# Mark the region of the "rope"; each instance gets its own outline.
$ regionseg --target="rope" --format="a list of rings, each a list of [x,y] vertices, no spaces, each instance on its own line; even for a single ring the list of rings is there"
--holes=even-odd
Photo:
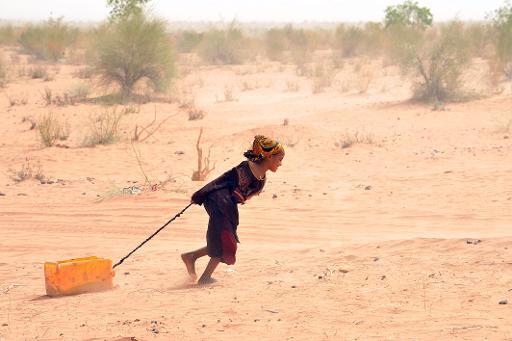
[[[190,203],[176,215],[161,227],[145,240],[129,253],[115,264],[113,267],[113,269],[124,262],[124,260],[128,258],[129,257],[147,242],[150,240],[157,234],[162,230],[169,224],[184,213],[193,203]]]

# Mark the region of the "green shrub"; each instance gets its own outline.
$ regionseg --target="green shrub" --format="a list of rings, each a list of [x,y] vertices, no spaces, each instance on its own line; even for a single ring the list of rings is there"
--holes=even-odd
[[[420,51],[418,50],[413,60],[410,61],[421,81],[415,86],[415,98],[421,101],[430,102],[441,102],[461,99],[461,91],[460,77],[464,68],[469,63],[469,52],[468,43],[464,38],[463,23],[453,22],[441,28],[441,32],[434,37],[430,38]]]
[[[37,66],[35,67],[34,67],[29,70],[29,74],[32,79],[45,79],[49,78],[49,74],[48,73],[47,68],[41,66]]]
[[[199,45],[203,39],[203,33],[198,33],[194,31],[188,30],[184,30],[186,31],[179,32],[175,38],[176,40],[176,48],[178,52],[183,53],[189,53],[194,51]]]
[[[414,96],[417,100],[436,103],[460,99],[460,77],[464,67],[469,63],[469,46],[463,24],[459,22],[452,22],[437,28],[426,29],[433,23],[433,18],[429,9],[425,7],[419,7],[416,2],[405,1],[402,5],[390,6],[386,9],[386,15],[385,19],[386,29],[391,47],[391,56],[402,68],[404,72],[412,71],[413,75],[420,79],[414,86]]]
[[[284,52],[289,49],[289,44],[284,31],[285,30],[274,28],[267,31],[266,32],[264,37],[265,47],[267,57],[271,60],[278,61],[282,61]]]
[[[15,29],[12,25],[3,25],[1,26],[0,27],[0,45],[12,45],[16,43],[17,35],[17,33]]]
[[[210,64],[241,64],[247,57],[244,48],[245,39],[240,29],[236,28],[233,22],[226,30],[212,29],[206,32],[205,32],[199,48],[199,54],[204,61]]]
[[[77,30],[70,27],[62,22],[62,18],[58,19],[50,19],[46,22],[38,25],[32,25],[26,28],[21,34],[19,38],[19,42],[26,52],[31,54],[42,60],[56,61],[63,57],[66,49],[76,40]]]
[[[164,90],[169,84],[174,71],[174,57],[170,39],[166,32],[164,22],[154,19],[149,19],[142,14],[130,16],[110,23],[98,31],[98,40],[96,48],[97,56],[95,60],[95,67],[105,85],[116,84],[120,87],[122,98],[126,99],[131,96],[134,86],[140,81],[147,81],[148,85],[155,90]]]
[[[342,57],[352,57],[361,54],[363,48],[364,40],[364,32],[361,28],[354,26],[350,26],[347,28],[344,24],[340,24],[336,29],[335,36],[335,42],[336,46],[341,52]]]

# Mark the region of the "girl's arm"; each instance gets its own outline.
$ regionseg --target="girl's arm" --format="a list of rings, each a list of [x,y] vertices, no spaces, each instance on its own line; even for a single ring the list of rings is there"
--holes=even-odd
[[[201,205],[204,203],[208,194],[216,190],[222,189],[224,188],[233,187],[236,182],[236,170],[233,168],[204,186],[193,194],[191,198],[191,201],[196,204]]]

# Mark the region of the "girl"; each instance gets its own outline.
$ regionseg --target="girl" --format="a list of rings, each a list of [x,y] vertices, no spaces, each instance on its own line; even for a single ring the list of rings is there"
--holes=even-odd
[[[243,204],[255,195],[259,195],[266,183],[266,171],[276,172],[280,166],[285,154],[283,146],[278,142],[258,134],[254,139],[252,149],[246,151],[244,155],[248,160],[241,163],[206,185],[192,195],[191,202],[199,205],[203,204],[209,216],[207,235],[207,246],[192,252],[184,253],[181,257],[186,266],[189,275],[195,280],[196,276],[195,267],[195,261],[199,258],[207,255],[211,257],[207,266],[199,280],[198,284],[206,284],[216,282],[211,276],[217,266],[221,262],[230,265],[235,263],[237,246],[239,240],[236,232],[239,220],[237,204]]]

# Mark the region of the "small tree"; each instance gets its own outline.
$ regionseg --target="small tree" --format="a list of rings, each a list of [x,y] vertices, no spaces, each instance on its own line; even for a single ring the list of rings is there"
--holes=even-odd
[[[107,0],[107,4],[111,9],[109,17],[111,21],[116,21],[114,20],[126,18],[132,15],[139,15],[143,14],[144,9],[145,5],[152,0]]]
[[[170,39],[166,32],[164,22],[154,19],[148,19],[142,14],[134,14],[109,23],[98,34],[97,48],[96,69],[101,76],[104,84],[118,84],[122,95],[125,100],[131,96],[134,87],[140,80],[147,80],[150,87],[156,90],[162,90],[167,87],[174,72],[174,57]]]
[[[464,33],[464,28],[461,23],[455,22],[449,24],[439,30],[427,28],[432,25],[433,17],[428,8],[418,6],[416,2],[406,1],[401,5],[391,6],[386,9],[385,26],[388,33],[388,40],[391,46],[391,55],[399,64],[405,72],[411,71],[421,80],[415,86],[415,97],[420,100],[428,102],[440,102],[456,98],[460,86],[459,80],[463,68],[469,60],[468,46]]]
[[[425,29],[427,27],[432,25],[433,17],[429,8],[425,7],[420,7],[417,2],[408,0],[402,4],[394,6],[388,6],[385,11],[385,27],[396,26],[403,26],[413,28]]]

